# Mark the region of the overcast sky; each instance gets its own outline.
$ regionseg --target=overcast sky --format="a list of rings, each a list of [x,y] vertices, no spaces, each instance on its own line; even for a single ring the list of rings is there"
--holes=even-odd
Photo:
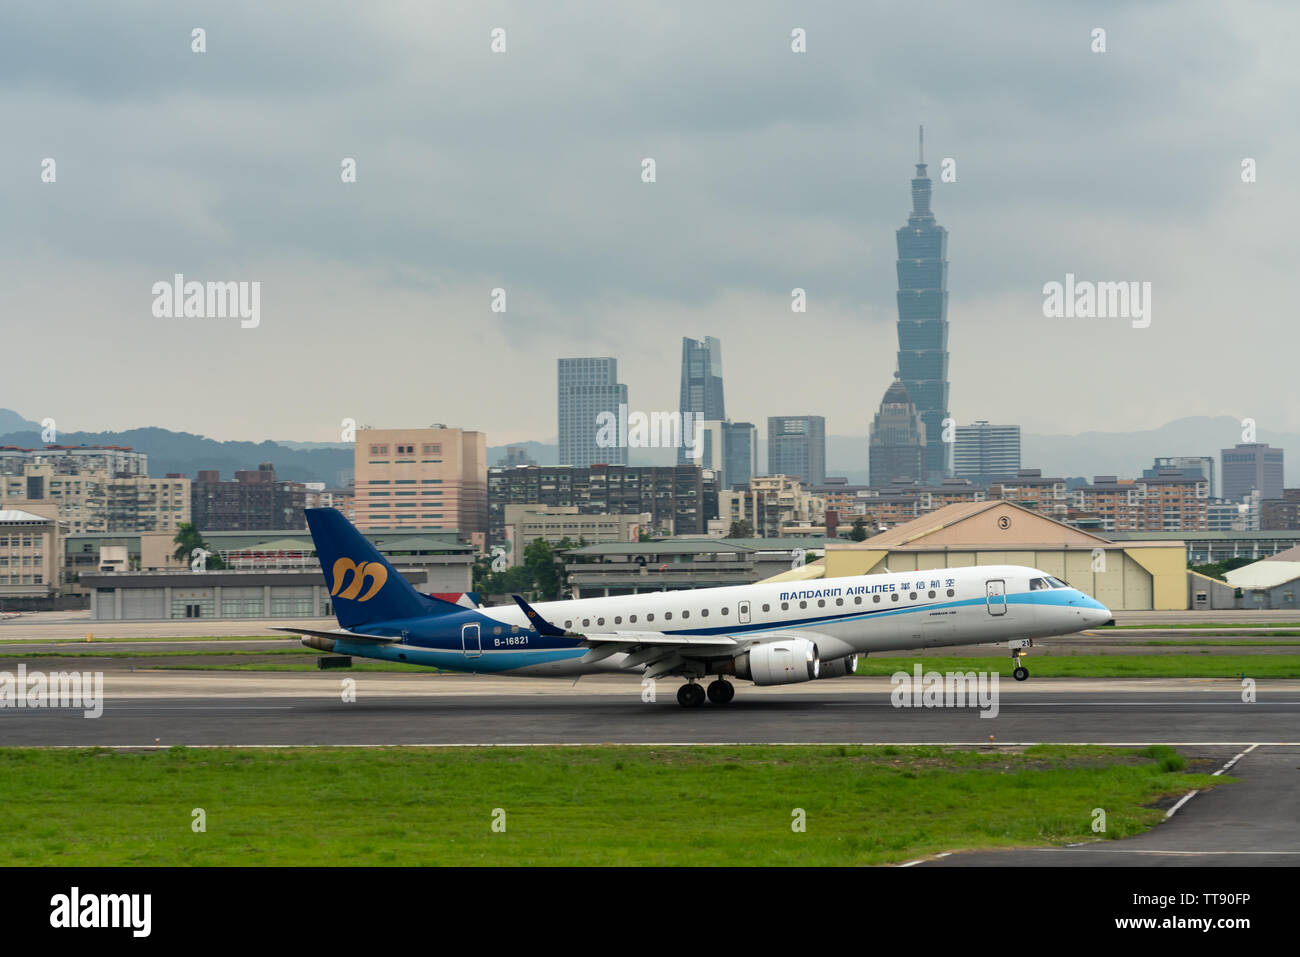
[[[681,336],[721,338],[728,414],[763,426],[769,414],[825,414],[828,433],[863,436],[896,366],[895,230],[907,221],[918,123],[924,123],[937,220],[949,230],[951,410],[956,420],[1016,421],[1032,432],[1146,429],[1185,415],[1253,416],[1262,429],[1299,429],[1296,228],[1300,208],[1296,5],[1284,3],[612,3],[604,2],[8,3],[0,17],[2,406],[73,430],[162,426],[221,438],[337,441],[342,417],[386,428],[442,422],[487,431],[489,444],[556,436],[555,361],[558,356],[615,355],[634,409],[676,409]],[[151,286],[180,272],[188,279],[261,282],[260,326],[243,330],[237,320],[155,318]],[[1152,283],[1151,322],[1043,318],[1043,285],[1066,277]],[[807,289],[807,315],[791,313],[791,288]],[[340,182],[343,158],[356,158],[357,183]],[[490,311],[492,288],[506,289],[507,312]],[[956,161],[956,182],[937,179],[944,157]],[[807,53],[791,52],[792,29],[806,30]],[[1256,160],[1258,182],[1242,183],[1242,159]],[[657,183],[641,182],[643,158],[656,160]],[[205,29],[207,53],[191,52],[193,28]],[[490,51],[494,27],[506,30],[506,53]],[[41,182],[44,158],[56,160],[56,182]],[[1106,53],[1092,52],[1095,27],[1106,29]]]

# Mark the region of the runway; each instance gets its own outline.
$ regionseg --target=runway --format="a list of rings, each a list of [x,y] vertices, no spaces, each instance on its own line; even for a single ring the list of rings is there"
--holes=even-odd
[[[489,676],[224,672],[104,672],[104,713],[90,720],[78,709],[0,709],[0,742],[10,746],[295,745],[465,745],[791,743],[931,743],[989,745],[1052,742],[1139,744],[1205,744],[1300,743],[1300,680],[1261,680],[1255,703],[1242,703],[1239,683],[1230,679],[1032,679],[1027,684],[1000,681],[996,715],[973,707],[899,708],[891,704],[889,678],[854,677],[760,690],[742,683],[731,705],[684,709],[675,702],[676,681],[657,683],[653,701],[644,701],[640,681],[617,676],[584,678],[580,683]]]
[[[889,678],[854,677],[760,690],[743,684],[731,705],[684,709],[675,702],[676,682],[658,682],[653,701],[644,701],[640,681],[614,676],[584,678],[578,683],[482,676],[351,673],[114,671],[104,672],[104,714],[91,720],[75,709],[0,709],[0,743],[6,746],[152,748],[176,746],[471,746],[793,744],[937,744],[978,748],[1014,748],[1037,743],[1080,743],[1139,746],[1155,743],[1176,745],[1192,771],[1211,772],[1245,751],[1230,773],[1241,780],[1196,795],[1150,832],[1122,841],[1102,840],[1073,847],[959,852],[908,862],[911,866],[1297,866],[1300,857],[1300,680],[1262,680],[1255,703],[1242,703],[1239,683],[1230,679],[1034,679],[1024,684],[1000,681],[997,717],[981,717],[977,708],[897,708],[891,703]]]

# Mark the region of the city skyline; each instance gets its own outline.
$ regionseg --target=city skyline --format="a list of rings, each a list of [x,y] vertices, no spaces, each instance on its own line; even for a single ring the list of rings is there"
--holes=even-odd
[[[74,35],[54,12],[32,9],[0,41],[11,124],[0,194],[12,216],[4,241],[11,272],[0,306],[30,343],[56,343],[65,380],[54,388],[39,362],[10,369],[0,404],[90,430],[156,425],[232,440],[260,434],[335,442],[343,417],[362,422],[453,421],[504,443],[552,437],[544,403],[518,403],[520,391],[550,391],[548,356],[619,355],[628,390],[645,409],[674,409],[680,338],[705,332],[727,341],[731,414],[757,423],[784,410],[770,382],[782,376],[835,435],[867,435],[872,403],[894,372],[894,233],[917,122],[927,124],[933,174],[951,158],[956,179],[933,176],[935,199],[963,252],[950,279],[953,419],[1019,422],[1030,433],[1144,430],[1184,416],[1230,414],[1279,431],[1300,429],[1285,350],[1258,347],[1290,335],[1289,213],[1300,207],[1286,164],[1298,134],[1274,115],[1295,91],[1285,40],[1292,9],[1251,16],[1193,2],[1174,20],[1140,8],[1100,7],[1110,47],[1091,51],[1092,21],[1018,4],[946,11],[919,31],[906,8],[863,11],[844,3],[808,13],[760,3],[742,25],[712,10],[681,12],[698,29],[647,35],[634,11],[603,10],[576,33],[512,5],[432,12],[338,9],[338,17],[300,18],[265,9],[204,10],[208,52],[189,51],[190,12],[82,9]],[[154,318],[149,288],[180,273],[201,281],[261,282],[260,325]],[[1043,318],[1043,286],[1067,279],[1152,282],[1154,321],[1143,330],[1121,321]],[[102,336],[113,336],[114,389],[92,387],[103,366]],[[492,58],[487,31],[499,21],[512,33],[508,52]],[[207,370],[225,367],[258,386],[234,390]],[[340,161],[356,159],[357,183],[340,183]],[[57,182],[40,182],[43,157],[58,160]],[[807,53],[790,51],[793,27],[807,30]],[[806,290],[808,313],[791,313],[792,289]],[[657,181],[641,182],[643,158],[657,160]],[[51,74],[46,53],[57,45],[66,68]],[[1243,160],[1258,163],[1258,182],[1242,182]],[[505,313],[490,311],[495,288],[508,294]],[[297,380],[305,398],[285,401],[284,387]],[[1030,401],[1068,389],[1075,401]],[[595,55],[615,36],[618,58]],[[309,388],[316,376],[346,387]]]

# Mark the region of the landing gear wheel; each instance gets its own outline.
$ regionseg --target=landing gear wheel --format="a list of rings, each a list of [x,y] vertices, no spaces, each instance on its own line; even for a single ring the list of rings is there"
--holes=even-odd
[[[1013,671],[1013,677],[1018,681],[1023,681],[1028,679],[1029,675],[1028,669],[1023,666],[1017,666]]]
[[[717,679],[708,686],[707,693],[709,700],[715,704],[724,705],[728,703],[734,698],[735,692],[734,686],[728,682],[722,679]]]
[[[680,705],[684,707],[699,707],[704,703],[706,695],[704,688],[701,686],[692,682],[684,685],[680,687],[677,693],[677,697]]]

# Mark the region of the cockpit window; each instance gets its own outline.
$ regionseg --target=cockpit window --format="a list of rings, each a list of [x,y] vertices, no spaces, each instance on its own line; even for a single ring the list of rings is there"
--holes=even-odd
[[[1048,575],[1047,581],[1052,588],[1066,588],[1070,587],[1067,583],[1057,578]]]
[[[1029,582],[1029,586],[1030,590],[1040,590],[1049,588],[1048,582],[1043,578],[1032,578]]]

